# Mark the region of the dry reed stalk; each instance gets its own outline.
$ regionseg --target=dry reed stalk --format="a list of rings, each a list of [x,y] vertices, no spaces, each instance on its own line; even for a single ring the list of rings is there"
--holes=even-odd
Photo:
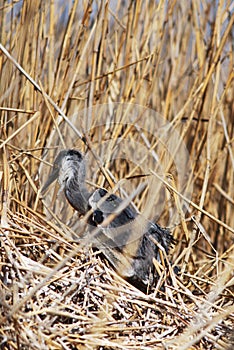
[[[66,2],[8,2],[1,0],[0,5],[0,146],[1,158],[0,181],[1,187],[0,336],[1,349],[12,349],[231,349],[234,343],[233,275],[234,255],[233,235],[234,231],[234,174],[233,35],[234,7],[231,1],[192,1],[131,2],[123,6],[123,2]],[[162,265],[155,263],[159,276],[158,285],[146,295],[122,279],[95,250],[79,241],[79,234],[85,230],[84,220],[80,221],[67,204],[54,194],[49,205],[41,199],[40,188],[55,154],[62,147],[77,147],[90,155],[89,185],[114,190],[125,198],[154,176],[154,191],[162,191],[164,207],[159,217],[160,224],[165,225],[171,217],[171,228],[177,241],[170,257],[174,265],[180,265],[181,273],[176,276],[172,268],[165,271]],[[164,116],[168,123],[179,131],[180,137],[171,154],[163,149],[163,127],[159,136],[157,120],[149,119],[145,113],[150,108]],[[173,163],[182,143],[186,145],[192,170],[186,177],[187,194],[193,184],[190,197],[184,195],[179,186],[179,173]],[[156,198],[149,181],[147,187],[135,197],[133,206],[154,218],[160,198]],[[134,122],[129,122],[133,111],[132,105],[113,105],[114,102],[129,102],[144,106],[136,113]],[[125,159],[120,159],[119,147],[127,140]],[[164,171],[163,177],[156,164],[158,157]],[[187,203],[187,214],[183,212],[183,203]],[[44,156],[46,151],[49,155],[46,162]]]

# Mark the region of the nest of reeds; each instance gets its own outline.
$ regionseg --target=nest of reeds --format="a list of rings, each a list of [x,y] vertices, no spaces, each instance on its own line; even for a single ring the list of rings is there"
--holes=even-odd
[[[1,186],[0,341],[0,349],[232,349],[234,342],[233,266],[234,262],[234,188],[234,184],[233,42],[233,3],[212,1],[201,4],[195,1],[179,2],[75,2],[33,2],[28,0],[20,3],[2,1],[0,5],[0,69],[1,157],[0,182]],[[133,192],[132,203],[136,209],[172,232],[175,242],[168,257],[169,266],[157,265],[158,283],[144,293],[121,278],[90,240],[83,243],[80,238],[87,229],[84,219],[69,206],[56,184],[45,197],[40,191],[58,151],[68,147],[77,148],[88,156],[88,186],[92,188],[103,187],[127,199]]]

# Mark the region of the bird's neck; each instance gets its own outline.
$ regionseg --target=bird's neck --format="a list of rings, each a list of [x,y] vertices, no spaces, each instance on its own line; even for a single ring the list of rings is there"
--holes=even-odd
[[[88,200],[90,196],[90,194],[84,182],[84,179],[80,180],[79,178],[74,176],[67,180],[64,189],[65,195],[68,201],[74,209],[78,211],[81,214],[86,214],[88,210]]]

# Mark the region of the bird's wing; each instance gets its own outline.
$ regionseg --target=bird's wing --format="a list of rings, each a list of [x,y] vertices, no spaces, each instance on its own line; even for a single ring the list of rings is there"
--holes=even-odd
[[[118,207],[123,204],[123,200],[114,194],[109,194],[106,190],[102,189],[97,189],[89,198],[89,205],[95,214],[93,219],[96,220],[95,215],[97,216],[97,224],[104,221],[109,215],[113,214],[118,212]],[[129,222],[137,216],[137,212],[129,205],[125,206],[119,215],[117,215],[115,219],[111,222],[111,227],[117,227],[124,224]],[[100,222],[100,217],[102,219]]]
[[[113,240],[107,237],[107,235],[106,228],[104,231],[101,227],[96,236],[94,237],[93,242],[94,246],[100,250],[113,267],[122,277],[127,278],[131,278],[135,273],[133,266],[133,258],[124,253],[116,244],[117,243]]]
[[[158,225],[147,220],[142,215],[138,215],[136,211],[129,206],[125,208],[110,222],[105,225],[105,220],[111,214],[115,213],[118,208],[123,202],[120,198],[112,194],[108,194],[107,191],[98,189],[91,197],[89,201],[90,207],[93,209],[92,220],[94,226],[101,228],[96,236],[98,247],[103,253],[120,275],[126,278],[132,279],[136,284],[141,283],[146,286],[149,282],[151,284],[154,280],[154,259],[163,265],[164,256],[168,253],[170,246],[173,242],[172,236],[168,230],[162,228]]]
[[[106,240],[106,244],[112,247],[123,247],[128,243],[131,238],[132,228],[132,223],[137,216],[137,214],[135,210],[129,206],[123,207],[120,213],[118,210],[119,206],[123,205],[123,200],[115,195],[113,194],[109,194],[106,190],[102,189],[98,189],[90,196],[89,200],[89,204],[93,212],[90,218],[90,223],[94,226],[99,226],[102,230],[103,236]]]

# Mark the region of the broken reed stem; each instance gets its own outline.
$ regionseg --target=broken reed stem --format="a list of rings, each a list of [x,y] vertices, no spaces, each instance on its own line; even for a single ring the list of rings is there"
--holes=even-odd
[[[228,348],[233,342],[233,279],[230,272],[233,267],[234,148],[233,107],[233,58],[232,51],[233,3],[220,1],[201,7],[195,2],[133,2],[126,7],[118,0],[114,9],[109,2],[81,2],[65,3],[58,7],[56,2],[41,1],[39,6],[33,7],[31,1],[26,0],[21,4],[13,2],[0,6],[0,52],[0,111],[1,115],[0,134],[2,158],[0,173],[1,189],[1,311],[2,319],[1,332],[5,347],[43,349],[102,347],[121,349],[152,348],[188,348],[188,342],[193,349]],[[78,241],[85,227],[64,200],[55,194],[41,199],[39,190],[58,151],[64,147],[78,148],[89,155],[89,186],[103,186],[110,191],[118,187],[127,204],[131,194],[135,193],[134,206],[139,212],[144,212],[164,226],[169,222],[174,229],[176,244],[168,258],[174,265],[178,264],[183,273],[176,275],[172,268],[164,269],[155,263],[160,276],[156,288],[147,296],[122,279],[102,257],[98,251],[93,251],[87,239],[83,245]],[[193,190],[188,196],[180,189],[179,174],[174,161],[184,143],[189,155],[185,185]],[[168,137],[176,128],[178,136],[171,152],[165,148],[164,135]],[[157,111],[169,129],[160,129],[153,111]],[[150,188],[151,176],[159,182]],[[141,193],[134,192],[149,180]],[[131,102],[125,109],[120,107],[123,102]],[[132,108],[133,104],[144,106],[140,110]],[[171,181],[164,180],[162,168]],[[187,215],[183,211],[182,202],[186,203]],[[145,110],[152,111],[145,118]],[[179,220],[174,222],[175,211]],[[128,143],[121,154],[124,142]]]

